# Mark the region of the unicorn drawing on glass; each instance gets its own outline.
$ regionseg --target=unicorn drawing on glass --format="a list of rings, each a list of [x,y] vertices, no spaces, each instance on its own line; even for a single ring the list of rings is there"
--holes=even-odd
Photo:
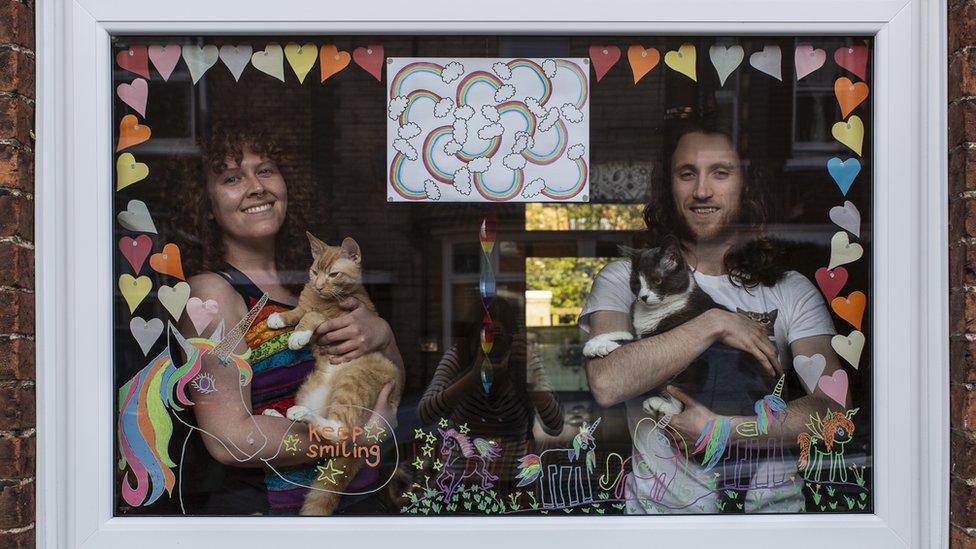
[[[593,502],[591,483],[591,475],[596,465],[595,444],[594,432],[602,418],[598,418],[591,426],[584,421],[573,441],[572,448],[547,450],[538,455],[528,454],[519,460],[517,479],[519,480],[518,487],[523,487],[538,481],[538,490],[543,508],[549,509],[567,507]]]
[[[444,495],[444,501],[450,501],[451,496],[461,482],[469,478],[477,476],[480,480],[480,487],[485,490],[490,490],[499,477],[488,471],[489,463],[496,459],[502,454],[497,442],[479,438],[472,439],[465,434],[459,432],[455,429],[451,428],[446,430],[438,429],[442,439],[440,452],[444,462],[441,472],[434,482]],[[460,466],[457,462],[465,459],[463,472],[458,473]]]

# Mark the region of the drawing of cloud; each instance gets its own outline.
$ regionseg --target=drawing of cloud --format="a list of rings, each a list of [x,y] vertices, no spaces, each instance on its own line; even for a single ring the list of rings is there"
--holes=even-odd
[[[545,59],[542,64],[543,71],[546,76],[551,79],[555,76],[558,67],[555,61],[551,59]]]
[[[495,92],[494,97],[496,104],[507,100],[514,96],[516,92],[516,90],[514,86],[510,84],[506,84],[502,86]]]
[[[546,113],[546,109],[539,104],[537,99],[533,97],[527,97],[524,99],[524,103],[533,114],[537,117],[543,117]]]
[[[472,187],[471,174],[467,167],[462,167],[454,172],[453,179],[454,189],[460,194],[467,197],[471,192]]]
[[[503,159],[503,165],[510,169],[514,171],[524,169],[526,165],[526,159],[520,154],[508,154]]]
[[[450,155],[454,155],[462,149],[462,145],[456,141],[452,139],[444,146],[444,150],[445,154]]]
[[[517,131],[514,136],[515,140],[511,152],[514,153],[520,153],[526,149],[530,149],[534,147],[534,138],[525,131]]]
[[[482,115],[490,122],[494,123],[499,122],[500,118],[497,108],[491,105],[482,105],[481,111]]]
[[[497,62],[492,65],[492,69],[499,78],[503,80],[507,80],[511,78],[512,74],[511,68],[506,64],[502,62]]]
[[[523,188],[522,193],[523,198],[530,199],[538,196],[545,187],[545,180],[542,178],[538,178],[531,181]]]
[[[552,107],[547,113],[545,117],[538,125],[538,130],[544,132],[549,130],[558,121],[559,117],[559,109]]]
[[[479,157],[470,161],[467,166],[469,171],[472,173],[482,173],[487,171],[490,167],[490,158],[486,157]]]
[[[398,136],[402,139],[410,139],[420,134],[422,130],[416,123],[411,122],[406,124],[405,124],[398,129]]]
[[[483,127],[479,129],[477,134],[480,139],[488,140],[501,135],[504,133],[504,127],[498,123],[494,123]]]
[[[456,61],[447,64],[441,74],[442,81],[448,84],[459,78],[464,73],[464,68],[462,64]]]
[[[435,201],[441,199],[441,192],[438,186],[433,180],[427,179],[424,183],[424,188],[427,196],[429,200]]]
[[[560,108],[560,112],[563,118],[572,123],[580,123],[583,119],[583,112],[571,103],[566,103]]]
[[[461,119],[465,120],[469,120],[475,113],[474,109],[468,105],[463,105],[456,108],[454,112],[455,117]]]
[[[468,128],[467,121],[463,119],[456,119],[453,124],[453,139],[463,146],[467,142],[468,136]]]
[[[438,101],[434,109],[434,116],[438,118],[444,118],[451,112],[454,107],[454,103],[453,99],[449,97],[445,97]]]
[[[402,114],[406,107],[408,99],[404,96],[398,96],[390,101],[388,109],[388,115],[391,120],[395,120]]]
[[[417,159],[418,155],[417,151],[409,142],[404,139],[395,139],[392,144],[393,148],[405,156],[412,161]]]
[[[571,146],[567,151],[567,157],[570,159],[575,161],[583,156],[585,152],[585,148],[583,144],[578,143]]]

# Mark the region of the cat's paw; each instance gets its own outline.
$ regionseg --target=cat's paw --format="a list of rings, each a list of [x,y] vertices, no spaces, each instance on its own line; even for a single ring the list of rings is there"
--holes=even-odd
[[[295,405],[290,407],[286,412],[285,417],[290,420],[300,422],[304,420],[311,412],[311,410],[304,406],[299,405]]]
[[[276,410],[272,408],[268,408],[268,409],[263,410],[262,415],[272,417],[284,417],[281,413]]]
[[[673,396],[668,395],[666,396],[653,396],[646,399],[642,405],[643,410],[648,414],[654,415],[658,414],[669,415],[676,415],[684,409],[682,403]]]
[[[306,346],[310,340],[313,332],[309,330],[303,331],[296,331],[291,334],[288,339],[288,347],[292,350],[299,350]]]
[[[273,329],[280,329],[285,327],[285,323],[282,317],[279,313],[276,312],[269,315],[267,319],[267,324],[268,328]]]
[[[587,358],[596,358],[603,357],[609,354],[620,346],[619,340],[633,340],[633,335],[628,332],[611,332],[598,335],[590,339],[585,345],[583,349],[583,355]]]

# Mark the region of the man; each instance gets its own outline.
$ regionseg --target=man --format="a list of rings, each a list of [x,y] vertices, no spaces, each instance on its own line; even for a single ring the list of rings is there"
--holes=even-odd
[[[823,375],[830,375],[842,366],[829,345],[835,329],[821,294],[806,278],[782,265],[784,255],[775,241],[761,237],[764,219],[761,193],[749,176],[729,134],[715,124],[692,122],[675,133],[665,161],[665,177],[644,213],[652,244],[675,236],[699,286],[728,311],[714,308],[673,329],[620,347],[603,357],[587,360],[588,380],[596,401],[604,407],[626,402],[634,449],[631,473],[626,480],[627,513],[715,513],[723,509],[719,492],[725,487],[746,490],[742,508],[747,512],[803,512],[802,480],[789,453],[811,414],[842,408],[819,389],[786,403],[786,409],[774,412],[763,430],[755,415],[719,414],[699,402],[719,390],[733,390],[761,381],[771,388],[794,356],[822,355],[827,363]],[[630,313],[635,297],[630,286],[630,261],[609,263],[596,277],[579,323],[591,336],[613,332],[632,332]],[[663,387],[683,404],[683,410],[670,418],[670,427],[659,425],[657,415],[643,411],[641,404],[648,391]],[[713,380],[693,396],[669,383],[705,368]],[[746,373],[715,350],[736,348],[755,360]],[[716,439],[712,453],[723,452],[707,466],[694,451],[701,439],[707,442]],[[775,327],[771,336],[763,324],[735,311],[747,311]],[[718,425],[726,425],[726,439],[713,434]]]

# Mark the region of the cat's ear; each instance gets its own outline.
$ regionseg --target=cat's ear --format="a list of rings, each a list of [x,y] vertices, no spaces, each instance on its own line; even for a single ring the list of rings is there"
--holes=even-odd
[[[327,248],[327,244],[320,240],[307,230],[306,235],[309,241],[310,246],[313,258],[316,261],[321,258]]]
[[[624,245],[618,245],[618,251],[620,255],[629,259],[635,259],[640,256],[641,250]]]
[[[340,257],[343,257],[352,261],[358,265],[361,263],[361,252],[358,244],[352,237],[347,237],[342,241],[341,248],[341,253]]]

